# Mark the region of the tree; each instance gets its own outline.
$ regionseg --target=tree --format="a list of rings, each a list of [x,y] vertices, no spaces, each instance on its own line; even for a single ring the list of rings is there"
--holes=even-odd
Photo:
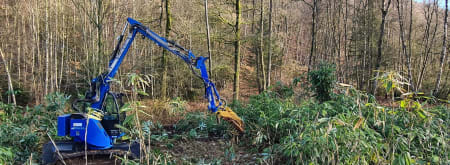
[[[167,96],[167,81],[168,61],[167,63],[168,57],[168,53],[166,49],[164,49],[163,52],[162,59],[161,57],[163,70],[162,74],[161,91],[161,96],[163,100],[165,100]],[[166,0],[165,8],[166,10],[166,21],[165,38],[168,38],[172,27],[171,26],[172,19],[170,7],[170,0]]]
[[[211,80],[212,78],[212,61],[211,50],[210,33],[209,25],[208,12],[208,0],[205,0],[205,21],[206,23],[205,27],[206,25],[207,39],[208,52],[209,62],[209,74]]]
[[[240,79],[239,81],[240,67],[240,23],[241,11],[240,0],[236,0],[235,3],[236,16],[235,29],[235,39],[234,44],[235,54],[234,72],[235,70],[234,76],[233,91],[234,95],[233,96],[233,100],[239,100],[239,87]]]
[[[101,63],[100,59],[104,59],[104,44],[103,39],[104,25],[105,19],[110,11],[109,6],[110,8],[110,3],[106,2],[106,4],[104,0],[99,0],[91,1],[91,6],[89,6],[83,2],[75,1],[76,0],[71,0],[75,7],[82,11],[87,17],[89,21],[95,28],[97,32],[96,33],[96,52],[91,61],[93,71],[101,72]]]
[[[45,18],[46,22],[45,25],[46,32],[45,49],[46,54],[45,57],[46,60],[45,65],[45,80],[44,95],[46,95],[48,94],[49,74],[49,40],[50,40],[49,33],[49,28],[48,23],[49,25],[48,18],[48,10],[49,10],[48,0],[46,0],[45,3]]]
[[[405,39],[404,35],[405,35],[404,29],[403,12],[403,5],[401,1],[400,0],[396,0],[397,4],[397,8],[399,21],[400,32],[400,36],[401,42],[402,52],[404,55],[406,59],[408,79],[410,85],[414,88],[412,76],[411,65],[411,54],[408,53],[407,48],[405,42],[406,42]]]
[[[8,88],[10,95],[11,93],[12,100],[14,105],[16,105],[16,100],[13,86],[11,78],[11,75],[9,71],[7,63],[8,63],[5,59],[2,49],[0,47],[0,54],[2,58],[7,75],[8,83]]]
[[[425,73],[426,68],[428,67],[428,63],[430,55],[432,52],[433,45],[435,44],[435,38],[437,30],[438,24],[438,18],[437,10],[438,6],[437,1],[433,1],[433,5],[425,5],[424,14],[426,23],[425,28],[424,37],[422,42],[425,44],[423,50],[422,49],[424,58],[422,64],[422,66],[418,66],[420,70],[417,83],[415,91],[418,91],[421,87]],[[431,23],[433,20],[433,16],[436,15],[434,29],[432,32],[432,27]],[[430,35],[431,37],[431,42],[430,39]],[[411,55],[411,50],[410,53]]]
[[[440,64],[438,74],[436,81],[434,92],[434,94],[436,97],[439,93],[441,80],[443,69],[444,64],[447,52],[446,53],[447,49],[447,26],[448,20],[447,22],[448,14],[448,0],[445,0],[445,8],[444,25],[444,29],[443,44],[440,59]]]
[[[273,0],[269,0],[269,27],[268,50],[268,61],[267,72],[267,76],[266,85],[264,86],[268,87],[270,84],[271,75],[272,65],[272,58],[271,60],[272,54],[272,22],[273,4]]]
[[[380,28],[380,32],[379,37],[377,43],[378,49],[375,67],[375,70],[379,70],[381,65],[382,52],[383,48],[383,39],[385,28],[386,17],[388,13],[391,2],[391,0],[388,0],[387,5],[385,4],[385,0],[382,0],[381,7],[380,5],[381,15],[382,13],[381,18],[382,18]],[[376,93],[377,84],[377,80],[375,78],[373,81],[372,90],[372,94],[375,95]],[[379,75],[379,71],[375,72],[375,77],[378,77]]]
[[[308,58],[308,74],[311,69],[313,56],[314,56],[316,47],[316,26],[317,16],[319,12],[318,6],[318,2],[319,4],[321,0],[313,0],[313,4],[308,3],[304,0],[302,0],[303,2],[309,6],[312,10],[312,14],[311,33],[311,41],[310,50],[310,54]]]
[[[260,39],[259,52],[257,56],[257,75],[259,90],[260,93],[265,90],[266,90],[266,79],[264,67],[264,24],[264,0],[261,0],[260,17]],[[262,75],[262,78],[259,77]]]

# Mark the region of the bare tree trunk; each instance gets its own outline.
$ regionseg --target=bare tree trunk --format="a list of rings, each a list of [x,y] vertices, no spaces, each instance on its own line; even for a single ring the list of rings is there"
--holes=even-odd
[[[234,43],[235,49],[235,60],[234,69],[235,71],[234,76],[233,93],[234,91],[233,100],[237,101],[238,99],[239,101],[239,91],[240,85],[239,87],[240,79],[239,81],[240,67],[240,23],[241,11],[240,0],[236,0],[235,3],[236,16],[235,29],[235,39]]]
[[[255,19],[256,6],[256,2],[255,1],[257,0],[252,0],[252,17],[251,28],[251,32],[254,33],[254,29]]]
[[[268,61],[267,74],[266,87],[270,86],[271,73],[272,65],[271,59],[272,53],[272,18],[273,4],[273,0],[269,0],[269,28],[268,51]]]
[[[51,62],[55,61],[53,59],[54,48],[53,34],[54,33],[50,32],[49,45],[49,89],[50,87],[49,92],[50,93],[54,92],[54,73],[53,75],[54,71],[54,64]]]
[[[413,56],[412,47],[412,43],[413,45],[411,38],[412,40],[413,27],[412,29],[413,23],[413,0],[410,0],[410,16],[409,14],[410,18],[409,30],[408,37],[408,43],[409,55],[412,56]]]
[[[103,6],[103,0],[97,0],[97,9],[96,20],[97,38],[97,64],[101,61],[98,59],[103,57],[103,43],[102,39],[103,31],[103,13],[104,15]]]
[[[402,2],[399,1],[401,0],[396,0],[397,4],[397,8],[399,21],[400,31],[400,35],[402,50],[403,54],[405,55],[407,67],[408,73],[408,80],[410,85],[414,90],[414,86],[412,77],[411,62],[411,55],[408,53],[407,48],[405,43],[404,30],[403,11]]]
[[[163,52],[162,61],[163,73],[162,73],[161,92],[161,96],[163,100],[165,100],[167,96],[167,73],[168,69],[167,56],[168,52],[164,48]],[[165,8],[166,10],[166,22],[165,37],[168,38],[171,30],[171,26],[172,18],[170,8],[170,0],[166,0]]]
[[[36,61],[35,57],[39,54],[39,48],[38,29],[36,28],[35,19],[35,11],[32,6],[31,13],[32,13],[31,20],[32,30],[34,31],[33,36],[33,40],[35,43],[36,44],[32,44],[33,49],[32,50],[32,56],[31,75],[32,75],[31,77],[33,82],[32,85],[32,89],[36,102],[35,102],[37,105],[39,98],[37,94],[38,93],[36,88],[36,75],[34,72],[36,66],[35,61]]]
[[[262,85],[260,75],[260,57],[262,53],[261,54],[262,49],[261,47],[261,43],[260,41],[259,50],[258,48],[256,55],[255,53],[256,61],[256,81],[258,89],[258,92],[261,93],[262,91]],[[262,26],[259,27],[262,28]]]
[[[211,50],[210,33],[209,25],[208,10],[208,0],[205,0],[205,17],[206,23],[207,39],[208,52],[209,62],[209,78],[212,79],[212,68],[213,70],[212,66],[212,62],[213,58],[212,60]]]
[[[417,67],[421,70],[420,71],[415,91],[419,90],[422,84],[424,75],[427,67],[428,65],[428,60],[432,50],[432,48],[435,43],[435,38],[437,30],[438,24],[438,19],[436,16],[436,22],[434,28],[434,29],[431,40],[430,42],[430,37],[431,21],[433,20],[433,16],[436,12],[438,6],[437,1],[435,1],[432,6],[426,6],[425,9],[425,16],[426,24],[424,37],[423,41],[425,45],[423,50],[423,54],[424,58],[421,66]],[[433,7],[433,8],[430,12],[431,7]]]
[[[312,60],[314,56],[316,44],[316,22],[318,11],[318,1],[320,0],[313,0],[313,5],[311,6],[310,4],[310,6],[312,9],[312,16],[311,33],[311,41],[310,54],[308,60],[308,68],[307,73],[308,71],[308,74],[311,69],[312,64]]]
[[[445,0],[445,8],[444,25],[444,30],[443,43],[440,60],[440,65],[438,74],[435,86],[435,88],[433,93],[436,97],[439,93],[441,80],[443,69],[444,64],[447,52],[446,53],[447,49],[447,30],[448,6],[448,0]]]
[[[48,0],[46,0],[45,15],[45,19],[46,21],[45,26],[46,36],[47,38],[45,42],[46,59],[45,64],[45,74],[44,95],[47,95],[48,93],[48,87],[49,81],[48,83],[49,77],[49,30],[48,23],[49,25],[48,18]]]
[[[20,37],[19,30],[17,30],[17,32],[16,36],[18,36],[17,39],[17,63],[18,79],[18,84],[20,87],[21,83],[20,75],[21,73],[21,67],[20,58],[22,53],[21,51],[23,48],[21,43],[21,39],[23,38]],[[19,29],[18,24],[19,21],[17,19],[17,15],[15,15],[15,21],[14,21],[16,26],[14,27],[17,29]]]
[[[8,63],[5,59],[2,49],[0,47],[0,54],[2,58],[6,72],[8,80],[8,88],[10,95],[11,93],[12,100],[14,105],[16,105],[16,100],[14,91],[12,82],[10,73],[8,67],[7,63]]]
[[[347,33],[348,29],[347,25],[348,17],[348,0],[345,0],[345,7],[344,24],[344,50],[345,70],[349,70],[348,52],[347,43],[348,45],[348,35]],[[344,83],[348,83],[347,80],[348,75],[347,72],[341,74],[344,76],[343,81]],[[344,69],[341,71],[344,72]]]
[[[260,17],[260,42],[259,59],[260,59],[259,62],[261,69],[260,71],[262,75],[262,78],[260,84],[261,89],[259,90],[260,94],[261,92],[266,90],[266,78],[264,66],[264,28],[264,0],[261,0]],[[259,74],[258,76],[260,76]]]
[[[160,29],[160,33],[163,33],[163,25],[162,21],[164,16],[164,0],[161,0],[160,5],[160,14],[159,23]]]
[[[382,19],[380,27],[380,32],[377,45],[378,45],[378,50],[375,67],[376,67],[375,70],[379,70],[380,68],[382,55],[383,39],[385,28],[386,17],[391,3],[391,0],[388,0],[386,8],[385,5],[385,0],[382,0],[381,7]],[[377,81],[376,79],[373,80],[372,93],[374,95],[376,95]],[[375,77],[377,77],[379,76],[379,72],[377,71],[375,75]]]

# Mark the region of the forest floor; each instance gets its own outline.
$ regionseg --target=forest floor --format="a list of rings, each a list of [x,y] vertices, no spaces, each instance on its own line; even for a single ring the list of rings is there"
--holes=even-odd
[[[156,110],[153,108],[160,106],[158,101],[150,100],[145,100],[144,103],[150,107],[144,111],[153,116],[145,116],[143,113],[141,121],[153,121],[154,123],[158,123],[162,126],[154,136],[150,144],[151,150],[161,154],[164,154],[177,162],[176,164],[193,164],[256,164],[263,155],[256,153],[249,148],[237,145],[239,138],[223,137],[219,137],[222,135],[200,135],[196,137],[191,137],[189,130],[176,130],[175,128],[179,121],[184,119],[187,115],[196,113],[204,116],[215,115],[206,111],[207,104],[201,101],[189,102],[185,104],[186,109],[182,113],[172,114],[166,110],[162,109]],[[194,128],[197,125],[193,125]]]
[[[167,140],[161,141],[152,142],[150,147],[152,151],[155,151],[168,154],[171,158],[171,160],[175,160],[179,164],[193,164],[191,163],[198,164],[256,164],[259,158],[263,157],[257,153],[253,153],[247,148],[240,146],[236,145],[236,139],[228,139],[216,137],[211,137],[195,138],[195,139],[183,137],[180,138],[171,134]],[[169,131],[168,133],[174,133]]]
[[[181,120],[185,119],[190,114],[197,113],[206,115],[215,115],[208,112],[207,108],[208,104],[204,99],[192,101],[186,101],[184,104],[185,109],[181,112],[172,112],[165,101],[160,100],[149,99],[140,101],[145,105],[144,112],[151,115],[140,114],[141,121],[151,121],[162,125],[162,130],[154,136],[159,136],[158,140],[151,141],[151,150],[159,153],[163,153],[171,159],[176,161],[176,164],[236,164],[257,164],[264,160],[265,155],[260,153],[249,145],[238,145],[239,139],[235,137],[222,138],[221,135],[203,136],[193,138],[189,136],[191,130],[175,130],[174,126]],[[258,91],[255,74],[255,70],[247,64],[240,67],[243,71],[241,76],[240,89],[240,97],[241,103],[247,103],[251,96],[257,95]],[[231,101],[233,96],[232,84],[226,84],[224,88],[220,90],[221,97]],[[278,76],[282,79],[291,79],[296,76],[300,76],[297,74],[293,75],[287,74],[283,75],[274,75]],[[306,68],[292,67],[287,68],[295,68],[302,71],[306,71]],[[161,132],[167,133],[166,137],[160,137],[163,136]],[[286,65],[292,65],[297,66],[294,62]],[[248,60],[243,60],[244,63],[248,63]],[[293,71],[286,71],[288,73]],[[284,81],[291,82],[286,80]]]

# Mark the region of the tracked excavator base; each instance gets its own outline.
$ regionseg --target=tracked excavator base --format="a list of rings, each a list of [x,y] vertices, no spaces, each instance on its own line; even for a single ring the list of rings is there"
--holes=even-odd
[[[90,164],[100,165],[107,164],[121,164],[121,160],[117,157],[125,158],[126,156],[128,160],[138,159],[140,155],[140,146],[138,142],[126,143],[115,144],[111,149],[101,150],[84,150],[84,145],[80,143],[76,143],[71,141],[62,141],[58,142],[55,142],[55,146],[52,142],[45,144],[43,148],[42,159],[42,164],[49,165],[60,164],[73,165],[82,164],[86,164],[86,156],[87,158],[87,163]],[[55,150],[57,146],[58,150]]]

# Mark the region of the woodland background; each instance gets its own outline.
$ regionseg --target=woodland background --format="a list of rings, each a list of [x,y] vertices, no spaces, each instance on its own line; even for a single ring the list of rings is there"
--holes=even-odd
[[[377,85],[374,79],[378,74],[377,70],[399,72],[410,84],[408,91],[420,91],[442,97],[448,97],[450,65],[446,53],[448,43],[445,41],[444,22],[445,12],[443,0],[427,0],[420,2],[409,0],[235,0],[209,1],[208,8],[209,26],[211,35],[212,73],[211,77],[228,100],[244,98],[262,91],[277,82],[286,84],[323,61],[335,64],[338,82],[349,84],[361,90],[374,94]],[[196,55],[208,56],[208,48],[205,23],[204,0],[134,0],[130,1],[116,0],[4,0],[0,2],[0,38],[3,57],[0,67],[2,102],[11,102],[8,92],[8,73],[19,104],[40,104],[47,93],[62,92],[81,95],[88,87],[87,83],[94,77],[104,71],[110,56],[127,17],[135,18],[162,36],[166,36],[193,51]],[[182,61],[171,55],[163,56],[162,49],[145,39],[138,38],[134,43],[116,79],[123,82],[124,73],[135,72],[148,75],[151,79],[150,98],[180,97],[191,99],[201,98],[203,91],[201,81],[196,78]],[[378,95],[383,96],[383,91],[379,90]],[[120,84],[114,89],[121,90]]]

